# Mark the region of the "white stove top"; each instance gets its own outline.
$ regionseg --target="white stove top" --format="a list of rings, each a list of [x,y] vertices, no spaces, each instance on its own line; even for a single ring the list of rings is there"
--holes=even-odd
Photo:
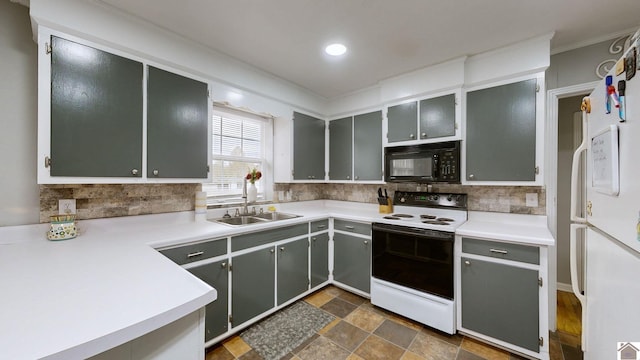
[[[467,211],[424,207],[406,206],[394,206],[394,212],[390,214],[379,214],[375,221],[381,223],[427,229],[444,231],[449,232],[455,232],[455,229],[467,221]],[[409,215],[412,217],[405,217],[401,215]],[[427,216],[430,218],[425,218]]]

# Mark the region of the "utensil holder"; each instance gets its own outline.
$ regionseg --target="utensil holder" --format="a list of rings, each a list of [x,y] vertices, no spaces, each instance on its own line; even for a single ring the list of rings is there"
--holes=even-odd
[[[379,205],[379,213],[384,214],[389,214],[393,212],[393,208],[392,199],[390,198],[388,199],[387,200],[387,205]]]
[[[51,224],[50,225],[50,229],[47,234],[47,238],[53,241],[71,239],[76,237],[78,233],[76,224],[75,219],[75,215],[55,215],[50,217]]]

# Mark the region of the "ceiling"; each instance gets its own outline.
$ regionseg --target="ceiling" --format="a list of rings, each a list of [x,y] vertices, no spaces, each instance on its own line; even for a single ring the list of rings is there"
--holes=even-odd
[[[300,86],[328,99],[332,99],[374,85],[381,80],[462,56],[476,54],[555,31],[551,49],[564,49],[596,39],[602,40],[640,26],[640,0],[358,0],[98,0],[103,3],[129,13]],[[323,53],[323,48],[335,40],[343,43],[350,49],[342,58],[331,58]]]

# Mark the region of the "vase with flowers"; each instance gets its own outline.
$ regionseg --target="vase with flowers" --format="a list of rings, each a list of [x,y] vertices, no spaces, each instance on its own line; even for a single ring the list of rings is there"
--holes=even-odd
[[[245,179],[250,182],[251,185],[248,187],[247,192],[247,202],[251,202],[252,203],[256,201],[257,199],[257,189],[255,185],[255,182],[259,180],[262,176],[261,172],[255,168],[252,168],[246,176]]]

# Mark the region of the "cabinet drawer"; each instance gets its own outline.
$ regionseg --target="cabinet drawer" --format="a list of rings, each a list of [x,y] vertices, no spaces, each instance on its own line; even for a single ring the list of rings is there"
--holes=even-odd
[[[217,256],[222,255],[227,253],[227,245],[226,238],[221,239],[211,240],[197,244],[182,246],[159,251],[165,256],[180,265],[189,263]]]
[[[371,235],[371,223],[363,223],[351,221],[335,219],[334,222],[334,229],[337,230],[348,232],[358,233],[364,235]]]
[[[306,223],[296,225],[252,233],[231,237],[231,243],[232,251],[236,251],[253,247],[281,240],[303,235],[308,234],[308,226]]]
[[[329,222],[328,219],[323,219],[325,220],[320,220],[311,222],[311,233],[315,232],[324,231],[328,230],[329,226],[328,225]]]
[[[462,240],[462,251],[463,253],[480,255],[497,258],[528,263],[535,264],[539,264],[540,262],[539,248],[534,246],[521,245],[501,242],[483,240],[463,237]]]

